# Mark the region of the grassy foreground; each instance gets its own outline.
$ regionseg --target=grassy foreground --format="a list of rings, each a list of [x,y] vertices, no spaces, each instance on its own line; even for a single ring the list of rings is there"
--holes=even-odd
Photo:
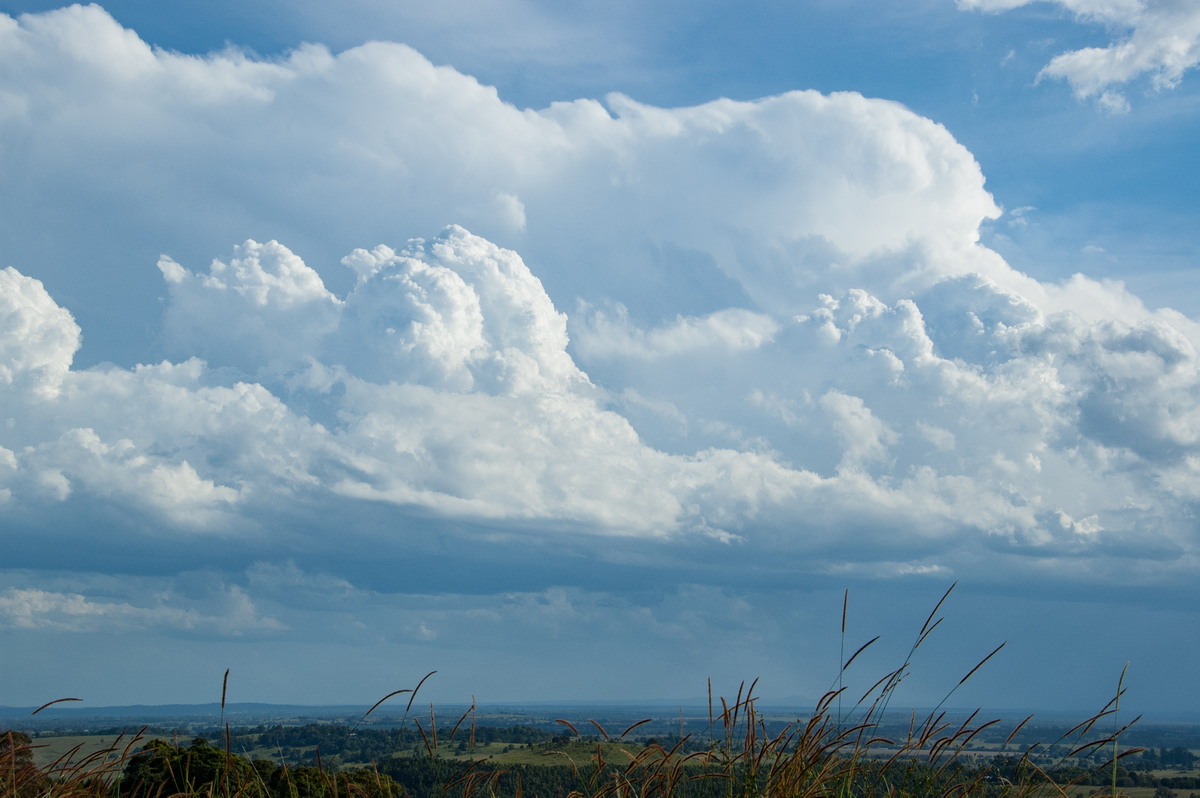
[[[702,740],[686,737],[672,743],[629,744],[629,735],[646,720],[613,734],[592,720],[586,741],[572,723],[560,721],[573,740],[552,764],[504,763],[452,753],[455,737],[475,738],[474,715],[470,709],[450,729],[440,729],[431,711],[427,721],[411,720],[421,740],[417,751],[381,759],[371,767],[346,768],[317,759],[316,765],[286,766],[264,758],[249,759],[232,752],[228,725],[221,746],[199,738],[185,744],[140,733],[117,738],[112,745],[86,754],[78,747],[45,766],[36,764],[33,741],[20,731],[0,732],[0,798],[171,798],[176,795],[215,798],[423,798],[427,796],[539,798],[768,798],[900,796],[1042,796],[1117,795],[1117,762],[1140,749],[1120,750],[1119,739],[1128,726],[1096,737],[1097,722],[1116,713],[1124,690],[1124,673],[1110,704],[1050,744],[1067,747],[1058,762],[1047,761],[1039,744],[984,766],[965,755],[973,739],[999,722],[972,716],[952,723],[938,706],[922,719],[913,718],[905,734],[884,736],[882,720],[917,651],[941,620],[938,615],[949,589],[923,623],[905,660],[856,700],[845,695],[841,676],[874,639],[846,659],[835,683],[809,717],[780,726],[768,723],[756,707],[755,684],[742,685],[733,698],[714,698],[709,686],[709,726]],[[1111,785],[1102,789],[1079,785],[1097,782],[1097,771],[1063,766],[1103,751],[1109,760],[1097,770],[1112,773]],[[978,662],[945,696],[943,703],[1001,649],[1002,645]],[[415,688],[388,694],[363,715],[360,723],[387,699],[407,693],[409,710],[424,679]],[[1007,735],[1010,743],[1030,719],[1026,719]],[[841,709],[846,698],[854,702],[848,712]]]

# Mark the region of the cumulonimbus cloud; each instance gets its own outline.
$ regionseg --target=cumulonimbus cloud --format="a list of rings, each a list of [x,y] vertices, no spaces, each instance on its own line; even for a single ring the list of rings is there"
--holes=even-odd
[[[1016,570],[1068,552],[1081,579],[1147,541],[1144,569],[1120,568],[1120,578],[1137,581],[1170,552],[1177,564],[1195,556],[1196,477],[1199,473],[1197,323],[1176,313],[1148,310],[1119,285],[1080,278],[1049,285],[1017,272],[979,242],[980,223],[999,214],[976,160],[942,127],[892,102],[811,92],[677,109],[654,108],[620,96],[521,110],[501,102],[494,91],[401,45],[375,43],[338,54],[310,45],[272,61],[232,52],[197,58],[153,50],[95,6],[0,22],[0,68],[5,70],[0,167],[9,185],[40,202],[69,187],[55,212],[87,206],[118,231],[84,234],[7,200],[17,265],[1,275],[0,499],[25,525],[108,506],[120,537],[217,535],[230,542],[288,534],[288,526],[383,507],[395,518],[389,552],[432,526],[479,539],[695,541],[826,571],[876,559],[897,572],[969,570],[995,553]],[[128,308],[162,294],[162,319],[143,309],[154,344],[76,365],[81,333],[112,294]],[[82,270],[54,255],[49,243],[102,259],[107,269]],[[131,239],[164,255],[134,262]],[[59,306],[52,283],[73,297]]]

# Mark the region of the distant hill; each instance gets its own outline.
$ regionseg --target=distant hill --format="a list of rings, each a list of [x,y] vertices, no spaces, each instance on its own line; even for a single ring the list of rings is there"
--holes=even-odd
[[[238,727],[263,724],[356,723],[372,708],[367,705],[306,705],[259,703],[227,703],[223,709],[217,702],[201,704],[134,705],[94,707],[79,703],[55,704],[32,716],[37,707],[0,706],[0,727],[34,730],[80,730],[141,725],[182,729],[213,728],[223,720]],[[662,700],[632,702],[598,701],[519,702],[480,704],[475,708],[477,721],[493,725],[517,724],[543,725],[561,719],[585,723],[590,719],[617,725],[651,717],[662,724],[684,716],[690,727],[702,720],[707,723],[708,707],[706,699]],[[1014,723],[1032,713],[1035,725],[1072,725],[1084,718],[1084,714],[1050,711],[1013,709],[1005,710],[985,710],[980,713]],[[759,702],[756,709],[766,717],[791,721],[811,714],[812,705]],[[1200,716],[1161,714],[1143,717],[1135,727],[1178,725],[1188,727],[1200,726]],[[370,716],[370,725],[399,723],[405,716],[405,701],[377,706]],[[459,715],[469,708],[464,704],[437,704],[438,719]],[[974,709],[944,709],[947,720],[964,719]],[[410,716],[425,717],[429,706],[413,706]],[[897,710],[892,720],[909,718],[910,709]]]

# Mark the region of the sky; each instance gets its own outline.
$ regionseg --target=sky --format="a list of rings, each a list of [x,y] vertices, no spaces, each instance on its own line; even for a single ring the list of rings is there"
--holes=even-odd
[[[368,705],[436,670],[421,695],[436,702],[693,699],[755,679],[766,699],[812,702],[835,683],[845,654],[880,636],[844,675],[855,698],[902,661],[937,600],[954,585],[892,705],[1082,711],[1103,709],[1128,664],[1122,708],[1142,714],[1200,713],[1192,672],[1200,654],[1200,84],[1200,7],[1190,0],[860,0],[632,2],[273,0],[74,5],[0,0],[0,682],[0,705],[32,706],[70,695],[93,705],[215,702],[228,667],[230,701]],[[957,682],[1001,642],[1006,646],[962,686]]]

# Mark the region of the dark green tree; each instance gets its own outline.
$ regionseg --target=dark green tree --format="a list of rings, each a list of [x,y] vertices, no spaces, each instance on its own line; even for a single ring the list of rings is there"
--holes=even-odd
[[[214,747],[203,738],[195,738],[188,747],[174,745],[163,740],[152,740],[126,763],[122,780],[122,794],[136,798],[146,798],[163,794],[194,794],[215,787],[229,794],[240,792],[248,798],[257,798],[265,795],[259,773],[247,760]]]

